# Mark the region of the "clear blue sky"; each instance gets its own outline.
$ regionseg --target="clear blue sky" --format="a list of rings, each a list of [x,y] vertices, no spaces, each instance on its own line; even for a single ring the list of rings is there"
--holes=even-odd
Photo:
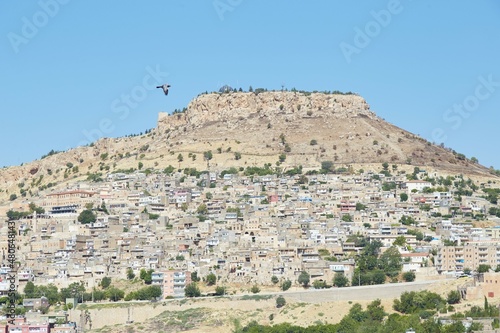
[[[41,0],[37,1],[0,1],[0,101],[2,129],[0,133],[0,166],[17,165],[37,159],[51,150],[65,150],[94,139],[99,135],[115,137],[138,133],[155,126],[158,112],[180,109],[201,92],[214,91],[226,83],[234,87],[280,89],[282,84],[288,89],[353,91],[363,96],[379,116],[396,125],[479,160],[484,165],[500,168],[500,156],[498,152],[500,113],[500,2],[495,0],[474,1],[396,0],[368,1],[229,0],[189,1],[184,0],[116,1]],[[165,96],[151,85],[171,82],[170,95]]]

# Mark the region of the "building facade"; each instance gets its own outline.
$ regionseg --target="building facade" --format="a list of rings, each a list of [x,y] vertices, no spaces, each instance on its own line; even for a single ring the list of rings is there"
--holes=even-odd
[[[173,270],[163,271],[163,286],[162,290],[163,294],[163,298],[172,297],[184,297],[184,288],[192,282],[191,277],[191,272],[185,271]]]

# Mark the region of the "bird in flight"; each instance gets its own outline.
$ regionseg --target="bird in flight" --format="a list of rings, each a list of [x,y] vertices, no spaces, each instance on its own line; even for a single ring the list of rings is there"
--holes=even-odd
[[[170,86],[169,84],[164,84],[156,87],[157,88],[162,88],[165,95],[168,95],[168,90]]]

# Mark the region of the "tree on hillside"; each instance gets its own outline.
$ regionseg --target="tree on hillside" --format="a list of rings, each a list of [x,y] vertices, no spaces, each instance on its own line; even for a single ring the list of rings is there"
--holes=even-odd
[[[105,291],[105,295],[108,300],[116,302],[124,298],[125,294],[126,293],[122,290],[112,286]]]
[[[457,290],[451,290],[447,295],[447,303],[450,304],[457,304],[460,302],[461,298],[460,292]]]
[[[333,285],[337,287],[347,287],[349,283],[349,281],[347,277],[346,277],[344,273],[335,273],[333,280]]]
[[[197,283],[193,282],[192,283],[187,285],[185,288],[185,296],[188,297],[197,297],[201,296],[201,293]]]
[[[388,249],[380,256],[379,261],[379,267],[384,271],[386,275],[390,277],[394,277],[398,275],[402,268],[401,254],[398,249],[394,245]]]
[[[107,277],[103,277],[99,285],[104,289],[108,288],[111,284],[111,278],[106,276]]]
[[[282,306],[286,305],[286,301],[284,297],[280,295],[280,296],[277,297],[276,302],[276,307],[279,308],[284,307]]]
[[[322,173],[328,173],[333,172],[333,167],[334,165],[332,161],[322,161],[321,163],[321,167]]]
[[[197,213],[201,215],[206,215],[208,213],[208,209],[206,204],[200,204],[197,209]]]
[[[393,246],[397,246],[404,247],[406,244],[406,238],[402,235],[397,237],[396,238],[393,243]]]
[[[259,293],[260,291],[260,287],[259,289],[258,285],[254,284],[251,288],[250,291],[255,294]]]
[[[227,288],[223,286],[217,286],[215,290],[215,295],[220,296],[225,295],[227,292]]]
[[[217,279],[216,275],[213,273],[209,273],[206,277],[206,279],[205,280],[208,286],[214,285],[216,283]]]
[[[281,289],[284,291],[288,290],[291,286],[292,284],[291,280],[288,279],[284,281],[281,286]]]
[[[135,275],[132,268],[130,267],[128,267],[126,273],[128,281],[129,280],[133,280],[135,277]]]
[[[69,285],[69,286],[65,288],[61,288],[59,296],[59,300],[63,302],[65,302],[67,298],[76,298],[81,300],[85,291],[85,287],[82,282],[74,282],[70,284]]]
[[[148,285],[152,283],[152,273],[155,271],[152,269],[147,270],[143,268],[140,271],[140,276],[139,276],[141,280],[143,280],[145,284],[149,284]]]
[[[302,271],[299,276],[298,279],[298,283],[302,285],[305,288],[307,288],[309,284],[310,280],[310,276],[306,271]]]
[[[78,217],[78,221],[83,224],[87,224],[95,222],[97,219],[97,217],[92,210],[88,209],[85,209],[80,213]]]
[[[206,151],[202,154],[204,155],[204,159],[208,161],[212,159],[213,158],[213,154],[211,150],[207,151]]]
[[[413,217],[404,215],[405,216],[402,216],[399,222],[403,224],[404,225],[415,225],[416,223],[415,219]]]
[[[413,282],[415,280],[416,276],[414,272],[410,271],[403,273],[403,277],[404,281],[409,282]]]
[[[24,293],[26,298],[31,298],[35,297],[35,286],[33,282],[29,281],[28,281],[24,289]]]
[[[480,273],[484,273],[488,272],[491,268],[491,266],[486,264],[480,264],[478,267],[477,272]]]

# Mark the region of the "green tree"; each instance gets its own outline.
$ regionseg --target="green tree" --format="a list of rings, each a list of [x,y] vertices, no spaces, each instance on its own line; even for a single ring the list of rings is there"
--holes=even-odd
[[[83,224],[87,224],[95,222],[97,219],[97,217],[92,210],[86,209],[80,213],[78,217],[78,221]]]
[[[327,288],[327,285],[325,281],[320,280],[316,280],[314,281],[313,281],[312,285],[314,289],[323,289]]]
[[[84,288],[83,282],[74,282],[70,284],[65,288],[61,288],[59,295],[59,301],[64,302],[65,302],[67,298],[74,298],[81,299],[85,290],[85,286]]]
[[[372,272],[370,277],[373,284],[383,284],[385,283],[386,275],[387,273],[379,269],[377,269]]]
[[[286,301],[284,297],[280,295],[276,299],[276,307],[279,308],[280,308],[286,305]]]
[[[191,275],[191,280],[194,282],[199,282],[200,280],[200,278],[198,276],[198,272],[194,271],[196,272],[192,272]]]
[[[107,289],[106,288],[105,294],[106,298],[110,300],[111,301],[118,301],[124,298],[125,294],[125,292],[124,291],[113,286],[112,286]]]
[[[256,294],[260,292],[260,289],[256,284],[252,286],[250,290],[252,293]]]
[[[345,222],[352,222],[352,218],[350,214],[346,214],[342,215],[342,216],[341,220]]]
[[[220,296],[221,296],[226,294],[226,287],[222,286],[217,286],[215,289],[215,295]]]
[[[139,277],[142,281],[143,280],[146,278],[147,272],[145,268],[143,268],[140,270]]]
[[[406,245],[406,239],[405,237],[401,235],[401,236],[396,237],[396,238],[393,243],[393,246],[398,246],[402,247]]]
[[[461,296],[459,291],[457,290],[451,290],[447,295],[447,303],[450,304],[458,304],[461,300]]]
[[[323,172],[324,173],[329,173],[333,171],[333,162],[331,161],[322,161],[321,164],[321,169]]]
[[[401,254],[395,246],[393,246],[388,249],[380,256],[379,263],[379,267],[384,271],[386,275],[390,277],[394,277],[398,275],[402,268]]]
[[[45,209],[41,207],[36,206],[36,204],[32,203],[29,204],[29,209],[30,213],[36,212],[38,214],[43,214],[45,213]]]
[[[130,267],[128,267],[126,273],[128,281],[129,280],[133,280],[135,277],[135,275],[132,268]]]
[[[217,280],[217,279],[216,275],[214,273],[210,273],[206,276],[205,280],[208,286],[215,285],[215,284]]]
[[[204,159],[208,161],[212,159],[213,158],[213,154],[211,150],[207,151],[206,151],[203,153]]]
[[[333,280],[333,285],[337,287],[346,287],[349,285],[349,281],[345,274],[343,273],[337,272],[339,273],[335,273]]]
[[[404,193],[400,193],[400,201],[402,202],[406,202],[408,199],[408,194]]]
[[[351,308],[349,311],[347,316],[359,323],[360,323],[366,320],[367,318],[367,314],[363,309],[360,303],[355,303]]]
[[[179,163],[183,161],[183,156],[180,152],[177,157],[177,159]]]
[[[185,288],[185,296],[188,297],[197,297],[201,296],[201,293],[197,283],[193,282],[192,283],[187,285]]]
[[[144,281],[144,283],[149,285],[150,284],[152,283],[152,273],[155,271],[152,269],[147,270],[143,268],[140,271],[140,276],[139,274],[140,279]]]
[[[381,299],[377,299],[368,304],[366,312],[369,319],[376,322],[382,322],[382,321],[387,314],[386,312],[385,314],[384,308],[381,304]]]
[[[142,162],[138,162],[138,168],[140,171],[143,167],[143,163]]]
[[[26,298],[33,298],[35,297],[35,293],[36,289],[34,283],[30,281],[29,280],[26,284],[26,285],[23,290]]]
[[[144,279],[145,284],[149,285],[150,284],[152,283],[152,275],[154,271],[153,269],[149,269],[147,272],[147,273]]]
[[[99,285],[104,289],[108,288],[111,284],[111,278],[106,276],[107,277],[103,277],[102,280],[101,280]]]
[[[37,286],[35,290],[35,293],[36,297],[44,296],[48,298],[49,304],[52,305],[56,304],[60,299],[60,294],[59,294],[57,286],[53,284],[48,284],[50,285],[42,286]]]
[[[108,215],[109,215],[109,211],[108,211],[104,201],[100,204],[102,205],[97,209],[102,212],[103,212]]]
[[[234,156],[235,160],[240,160],[241,158],[242,157],[240,152],[234,152]]]
[[[166,167],[163,172],[166,174],[170,175],[171,174],[175,171],[175,168],[171,165],[170,165]]]
[[[278,277],[274,275],[271,277],[271,281],[273,284],[277,284],[279,281]]]
[[[201,215],[206,215],[208,213],[208,209],[206,205],[207,204],[200,204],[197,209],[197,213]]]
[[[416,223],[415,219],[413,217],[404,215],[404,217],[403,215],[399,221],[401,223],[404,225],[415,225]]]
[[[414,272],[410,271],[403,273],[403,279],[407,282],[413,282],[415,280],[416,276]]]
[[[486,264],[480,264],[478,267],[477,272],[480,273],[484,273],[488,272],[491,268],[491,266]]]
[[[306,288],[309,286],[310,280],[310,276],[306,271],[302,271],[299,276],[298,279],[298,283],[302,285],[305,289]]]
[[[292,284],[291,280],[288,279],[284,281],[281,286],[281,289],[284,291],[288,290],[291,286]]]
[[[357,204],[356,202],[356,211],[361,211],[366,210],[367,207],[363,204],[358,202]]]

